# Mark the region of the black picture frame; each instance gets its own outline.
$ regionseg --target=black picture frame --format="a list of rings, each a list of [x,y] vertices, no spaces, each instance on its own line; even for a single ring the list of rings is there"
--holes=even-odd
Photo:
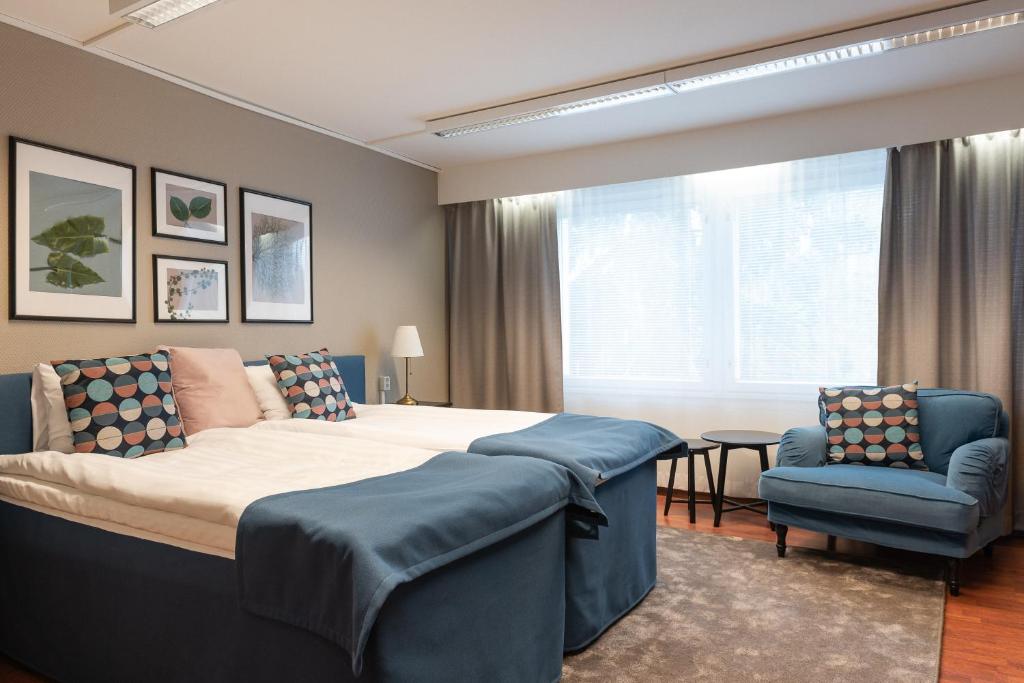
[[[133,164],[11,135],[9,139],[8,179],[9,241],[9,310],[9,320],[136,324],[137,320],[137,167]],[[37,314],[19,312],[17,279],[19,238],[18,211],[18,186],[17,179],[19,172],[18,145],[33,147],[124,169],[130,171],[130,190],[127,194],[129,220],[128,225],[123,227],[122,237],[127,232],[131,238],[131,249],[127,259],[130,266],[130,315],[126,317],[113,317]]]
[[[243,187],[239,187],[239,203],[240,261],[242,322],[249,323],[294,324],[312,324],[314,320],[313,263],[313,208],[311,202],[287,196]],[[279,318],[265,318],[253,317],[249,300],[250,294],[247,284],[247,276],[250,271],[246,247],[250,244],[249,225],[246,200],[247,195],[255,196],[302,206],[308,211],[308,270],[307,277],[309,297],[309,313],[308,318],[297,319]]]
[[[152,254],[153,301],[153,321],[158,324],[171,323],[206,324],[224,324],[230,322],[230,267],[228,262],[224,260],[190,257],[164,254]],[[161,259],[207,264],[222,266],[224,270],[223,283],[225,304],[224,308],[225,314],[223,319],[181,319],[161,318],[160,311],[161,298],[159,294],[160,274],[159,263]]]
[[[227,184],[220,181],[156,167],[151,167],[151,226],[152,236],[164,239],[173,239],[212,245],[227,246],[229,242],[229,224],[227,190]],[[159,174],[180,178],[184,180],[216,185],[220,188],[224,212],[223,239],[204,239],[204,238],[170,234],[165,232],[160,232],[160,224],[158,206],[158,178]]]

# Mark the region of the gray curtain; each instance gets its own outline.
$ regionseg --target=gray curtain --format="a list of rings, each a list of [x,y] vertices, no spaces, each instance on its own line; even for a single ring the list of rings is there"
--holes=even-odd
[[[917,379],[924,385],[987,391],[1000,396],[1011,417],[1013,526],[1024,529],[1024,343],[1020,342],[1024,332],[1024,138],[1019,131],[914,145],[889,150],[882,232],[879,291],[879,383],[888,384]]]
[[[445,207],[448,260],[448,290],[451,401],[459,407],[559,412],[563,407],[560,286],[555,196],[544,195],[461,203]]]

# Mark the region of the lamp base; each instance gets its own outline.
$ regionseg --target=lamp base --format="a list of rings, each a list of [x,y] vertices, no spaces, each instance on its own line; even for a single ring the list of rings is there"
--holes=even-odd
[[[404,396],[396,401],[396,404],[401,405],[418,405],[418,401],[411,396],[407,392]]]

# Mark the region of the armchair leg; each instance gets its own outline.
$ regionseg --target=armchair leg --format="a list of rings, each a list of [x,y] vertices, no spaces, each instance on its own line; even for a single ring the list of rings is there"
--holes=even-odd
[[[994,542],[985,546],[983,550],[985,558],[992,558],[994,549]]]
[[[827,535],[827,550],[830,552],[835,552],[836,548],[836,535]]]
[[[775,526],[777,537],[777,541],[776,545],[778,557],[783,558],[785,557],[786,549],[786,538],[789,527],[783,524],[776,523]]]
[[[947,578],[950,595],[954,597],[959,596],[960,590],[960,579],[962,560],[958,558],[949,558],[947,569]]]

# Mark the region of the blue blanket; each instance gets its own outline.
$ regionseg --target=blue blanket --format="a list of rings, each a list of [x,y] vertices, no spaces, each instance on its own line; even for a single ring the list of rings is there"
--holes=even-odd
[[[468,448],[469,452],[487,455],[515,455],[536,458],[559,464],[573,471],[593,490],[600,480],[606,480],[625,472],[661,454],[685,447],[685,442],[670,431],[646,422],[566,413],[560,413],[532,427],[514,432],[492,435],[476,439]]]
[[[242,608],[317,633],[344,648],[351,655],[354,674],[361,673],[363,651],[376,618],[387,597],[397,586],[514,535],[570,505],[597,523],[607,523],[592,495],[573,472],[551,463],[523,458],[482,458],[464,453],[450,452],[439,455],[415,469],[344,485],[275,495],[254,502],[245,509],[237,527],[236,554]]]

